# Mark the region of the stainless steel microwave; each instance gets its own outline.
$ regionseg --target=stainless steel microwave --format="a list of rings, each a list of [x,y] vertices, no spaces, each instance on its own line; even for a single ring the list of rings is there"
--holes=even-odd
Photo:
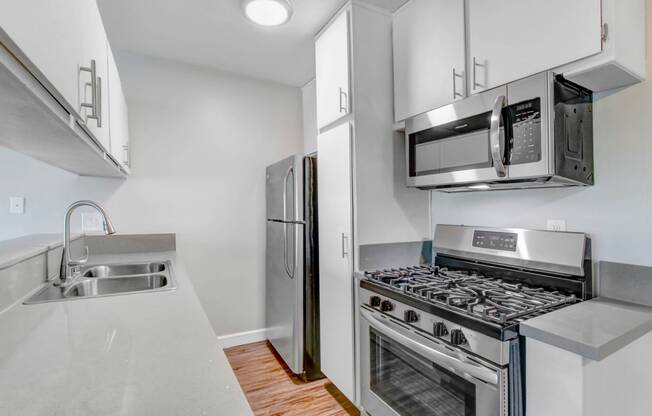
[[[550,72],[545,72],[471,96],[465,99],[414,117],[406,121],[407,185],[413,187],[451,192],[544,187],[585,186],[594,184],[593,147],[593,96],[591,91]]]

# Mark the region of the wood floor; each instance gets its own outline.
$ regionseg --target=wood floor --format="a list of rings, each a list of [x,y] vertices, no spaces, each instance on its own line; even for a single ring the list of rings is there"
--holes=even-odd
[[[305,382],[293,375],[268,342],[264,341],[246,345],[233,347],[225,350],[227,356],[239,382],[256,416],[354,416],[358,416],[359,412],[351,402],[327,379],[310,382]]]

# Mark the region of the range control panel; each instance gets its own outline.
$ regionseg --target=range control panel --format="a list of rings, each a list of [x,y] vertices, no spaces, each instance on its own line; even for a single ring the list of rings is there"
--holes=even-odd
[[[518,236],[516,233],[512,233],[475,230],[473,237],[473,246],[475,247],[516,252]]]

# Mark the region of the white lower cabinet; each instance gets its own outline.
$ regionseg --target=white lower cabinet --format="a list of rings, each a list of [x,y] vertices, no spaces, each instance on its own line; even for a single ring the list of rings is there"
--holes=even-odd
[[[323,372],[346,397],[355,401],[354,368],[353,281],[352,247],[352,177],[351,154],[351,127],[348,122],[321,134],[318,138],[318,183],[319,188],[318,203],[319,223],[320,320],[321,366]]]

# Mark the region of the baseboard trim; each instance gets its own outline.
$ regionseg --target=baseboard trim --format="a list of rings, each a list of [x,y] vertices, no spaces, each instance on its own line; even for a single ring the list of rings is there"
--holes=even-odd
[[[263,341],[267,339],[267,330],[268,329],[264,328],[254,330],[237,333],[229,334],[217,337],[219,343],[222,349],[224,349],[232,347],[251,343]]]

